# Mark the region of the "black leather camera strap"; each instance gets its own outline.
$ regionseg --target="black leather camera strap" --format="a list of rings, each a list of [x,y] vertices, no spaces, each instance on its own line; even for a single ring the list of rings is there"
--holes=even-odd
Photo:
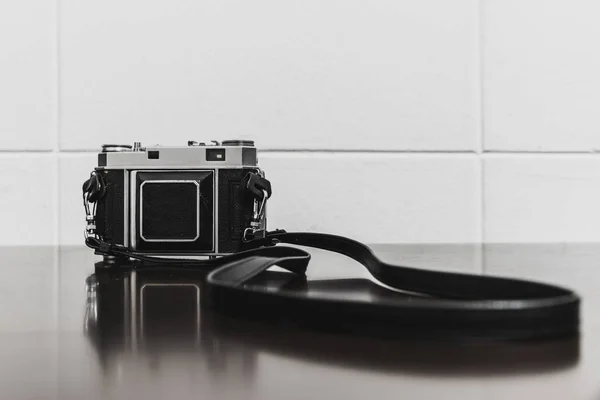
[[[101,254],[130,257],[144,262],[140,267],[162,264],[184,267],[200,268],[210,271],[206,279],[207,299],[211,306],[219,310],[249,316],[281,318],[315,326],[330,323],[349,331],[376,330],[390,334],[394,332],[414,331],[425,337],[445,337],[495,339],[522,339],[554,337],[577,334],[579,325],[579,297],[570,290],[557,286],[523,280],[468,274],[433,271],[388,264],[378,259],[368,246],[348,238],[325,234],[275,231],[256,241],[254,249],[215,259],[201,260],[158,258],[132,252],[126,248],[107,244],[89,237],[86,244]],[[312,247],[332,251],[348,256],[366,267],[375,280],[393,289],[415,294],[408,298],[392,297],[387,300],[367,301],[353,300],[332,296],[308,296],[300,292],[283,288],[276,290],[252,282],[253,278],[275,265],[293,272],[302,281],[310,260],[310,254],[299,248],[280,245],[282,243]]]

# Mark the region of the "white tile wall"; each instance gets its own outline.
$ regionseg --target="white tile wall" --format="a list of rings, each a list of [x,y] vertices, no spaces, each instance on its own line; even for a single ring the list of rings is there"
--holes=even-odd
[[[473,156],[459,155],[454,157],[434,155],[358,154],[321,154],[315,155],[293,154],[261,156],[261,161],[276,191],[269,204],[269,224],[273,227],[280,227],[290,230],[306,230],[348,235],[360,240],[382,243],[393,242],[461,242],[479,240],[479,188],[478,160]]]
[[[370,242],[423,242],[600,241],[598,202],[600,195],[600,120],[596,118],[600,89],[600,57],[593,49],[600,30],[595,20],[600,6],[590,0],[456,0],[297,1],[175,0],[167,3],[157,0],[59,1],[25,0],[0,4],[0,219],[0,244],[81,244],[83,217],[79,188],[95,164],[95,152],[102,142],[184,143],[192,139],[254,138],[262,150],[261,163],[274,183],[275,193],[269,208],[270,227],[341,233]]]
[[[56,129],[56,91],[57,81],[56,56],[57,52],[56,41],[57,18],[55,1],[49,0],[0,1],[0,150],[5,149],[50,150],[55,146]]]
[[[10,245],[24,244],[39,245],[56,243],[57,218],[56,211],[58,207],[56,194],[58,190],[56,186],[57,178],[56,158],[51,154],[27,153],[23,154],[13,153],[0,153],[0,213],[1,217],[0,230],[0,243]]]
[[[597,18],[600,12],[600,2],[592,0],[485,0],[484,4],[484,66],[485,144],[487,149],[495,150],[532,151],[595,151],[600,149],[600,119],[597,114],[600,101],[600,52],[596,51],[600,30]]]
[[[85,218],[81,195],[75,196],[75,193],[80,194],[82,185],[85,180],[89,178],[91,172],[97,164],[97,155],[94,153],[81,154],[77,153],[62,153],[59,157],[59,173],[60,179],[58,185],[59,191],[61,194],[59,208],[60,221],[59,238],[59,242],[63,244],[76,244],[80,243],[84,234]]]
[[[484,183],[485,223],[484,239],[488,242],[535,242],[600,241],[600,157],[579,155],[492,155],[485,158],[484,163],[485,179]]]
[[[297,149],[473,150],[478,140],[479,115],[477,0],[436,0],[420,1],[377,0],[368,4],[360,0],[329,1],[227,0],[108,0],[101,2],[62,0],[61,5],[61,149],[96,149],[103,142],[130,142],[137,139],[152,143],[174,144],[197,138],[232,137],[254,137],[264,148]]]

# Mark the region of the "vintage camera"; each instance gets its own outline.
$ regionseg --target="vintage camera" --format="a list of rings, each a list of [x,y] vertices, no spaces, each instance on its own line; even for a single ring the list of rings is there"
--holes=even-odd
[[[87,222],[86,237],[92,236],[108,244],[123,246],[133,252],[154,255],[196,255],[219,256],[238,252],[249,248],[249,242],[266,234],[266,202],[271,193],[270,185],[258,165],[257,150],[252,140],[228,140],[221,142],[201,143],[190,141],[187,146],[175,147],[158,146],[144,147],[138,141],[132,145],[104,145],[98,156],[98,164],[83,188]]]

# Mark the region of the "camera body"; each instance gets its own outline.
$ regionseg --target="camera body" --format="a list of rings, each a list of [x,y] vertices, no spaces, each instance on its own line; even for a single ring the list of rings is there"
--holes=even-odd
[[[266,230],[265,204],[267,195],[257,198],[248,187],[248,179],[250,175],[265,177],[258,166],[257,151],[253,141],[228,140],[221,143],[214,141],[207,144],[189,141],[187,146],[175,147],[160,146],[144,147],[138,141],[132,145],[104,145],[98,156],[98,165],[92,174],[101,187],[95,203],[95,212],[88,212],[88,225],[87,234],[93,234],[107,243],[126,247],[131,251],[152,255],[201,255],[216,256],[234,253],[244,250],[248,247],[246,238],[250,233],[253,238],[260,237]]]

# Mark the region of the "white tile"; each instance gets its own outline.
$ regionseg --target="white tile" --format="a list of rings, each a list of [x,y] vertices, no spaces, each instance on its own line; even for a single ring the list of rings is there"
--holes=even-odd
[[[567,242],[590,241],[597,242],[600,238],[600,158],[593,156],[576,155],[500,156],[488,156],[484,162],[484,241],[489,242]]]
[[[376,0],[367,5],[360,0],[328,1],[309,0],[290,2],[271,0],[244,1],[140,0],[108,0],[100,3],[65,0],[61,2],[61,145],[63,149],[96,149],[102,142],[141,142],[173,144],[200,139],[254,138],[262,148],[279,149],[475,149],[479,130],[478,43],[478,9],[477,0],[429,0],[425,2]]]
[[[97,165],[97,153],[77,154],[61,153],[59,163],[59,171],[60,177],[59,181],[60,197],[59,213],[60,219],[59,240],[62,245],[84,245],[85,214],[82,201],[82,185],[85,180],[89,178],[91,172]]]
[[[475,157],[430,155],[426,156],[382,154],[378,155],[346,154],[267,153],[260,156],[260,163],[273,185],[274,194],[268,205],[268,221],[270,229],[283,228],[290,230],[329,232],[346,235],[371,243],[417,242],[445,242],[454,243],[479,241],[479,163]],[[81,185],[96,164],[95,154],[61,154],[61,244],[82,244],[84,217],[80,195]]]
[[[0,155],[0,217],[2,222],[0,226],[0,243],[4,245],[29,245],[52,244],[56,242],[55,232],[56,228],[56,158],[51,154],[7,154]]]
[[[478,159],[469,156],[336,154],[305,155],[301,154],[288,155],[264,154],[260,161],[273,185],[274,194],[269,204],[268,215],[270,228],[284,228],[290,231],[312,231],[342,234],[370,243],[422,242],[443,242],[454,243],[479,241],[479,220],[480,212]]]
[[[56,140],[56,90],[57,74],[55,66],[56,62],[56,2],[51,0],[0,1],[0,149],[24,149],[47,150],[54,148]]]
[[[600,33],[597,17],[600,12],[600,3],[592,0],[545,0],[484,0],[484,96],[485,148],[494,150],[573,151],[577,150],[592,151],[600,148],[598,105],[600,101],[600,52],[595,51]]]

